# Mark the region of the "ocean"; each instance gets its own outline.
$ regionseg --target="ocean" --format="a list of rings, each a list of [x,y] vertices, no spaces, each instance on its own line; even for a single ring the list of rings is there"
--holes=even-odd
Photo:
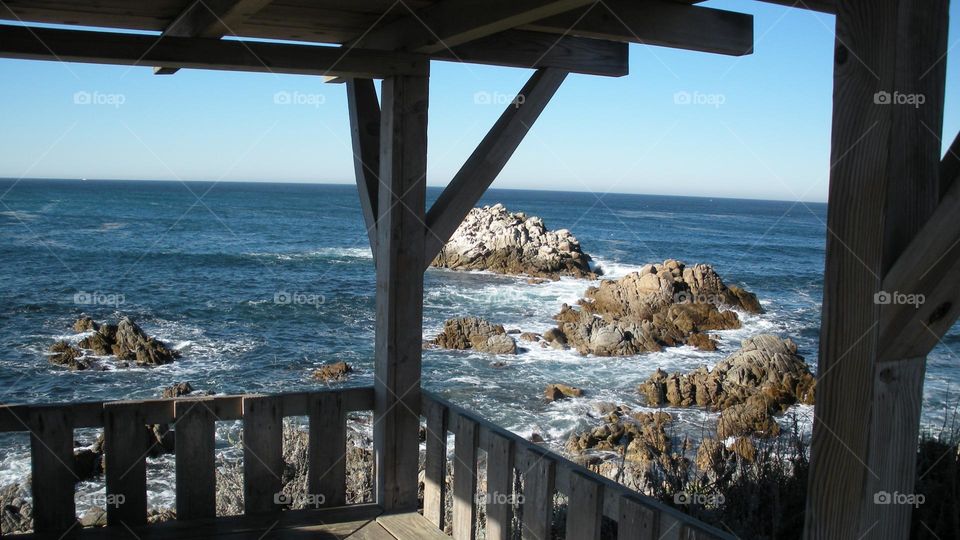
[[[343,359],[357,370],[343,385],[371,385],[374,338],[374,270],[354,186],[262,183],[0,180],[0,403],[33,403],[158,397],[162,388],[180,380],[211,393],[282,392],[322,387],[309,376],[319,365]],[[536,347],[510,358],[443,350],[424,350],[422,385],[524,436],[536,432],[560,449],[571,431],[596,422],[596,405],[603,401],[643,408],[635,387],[658,368],[671,371],[712,365],[738,348],[741,338],[769,332],[796,340],[801,353],[816,370],[827,205],[770,201],[492,189],[480,201],[542,217],[549,229],[569,228],[608,277],[619,277],[648,263],[669,259],[712,264],[727,283],[740,285],[757,294],[767,313],[741,316],[743,328],[723,332],[717,353],[681,347],[636,357],[598,358]],[[433,338],[447,318],[474,315],[523,331],[546,331],[563,303],[574,303],[593,282],[567,278],[535,286],[519,277],[429,269],[425,277],[424,337]],[[145,330],[182,351],[182,359],[162,367],[72,372],[48,363],[45,352],[55,340],[75,338],[70,325],[82,312],[102,321],[130,314]],[[930,356],[926,375],[923,424],[935,430],[955,403],[960,374],[960,332],[954,329]],[[0,485],[23,479],[29,471],[28,440],[23,434],[0,436]],[[685,432],[710,432],[717,417],[704,411],[674,409],[674,423]],[[583,387],[587,398],[547,403],[541,397],[546,384],[560,382]],[[151,488],[151,504],[170,502],[169,477],[165,488]],[[813,409],[798,406],[795,411],[808,429]],[[430,187],[427,199],[434,200],[441,190]],[[494,360],[506,360],[506,367],[493,367]]]

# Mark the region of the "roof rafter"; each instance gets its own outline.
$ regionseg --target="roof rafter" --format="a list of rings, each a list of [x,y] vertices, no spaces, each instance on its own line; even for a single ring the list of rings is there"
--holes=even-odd
[[[219,38],[235,32],[232,30],[244,20],[266,6],[272,0],[194,0],[164,31],[161,37],[194,37]],[[157,67],[154,73],[160,75],[169,75],[177,72],[178,68]]]

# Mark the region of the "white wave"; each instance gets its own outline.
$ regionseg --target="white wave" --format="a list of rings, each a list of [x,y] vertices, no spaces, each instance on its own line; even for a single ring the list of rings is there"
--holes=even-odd
[[[314,259],[323,258],[346,259],[373,259],[371,249],[364,247],[352,247],[342,248],[332,247],[300,252],[291,252],[287,253],[277,252],[258,252],[246,253],[246,255],[254,257],[274,259],[284,261]]]

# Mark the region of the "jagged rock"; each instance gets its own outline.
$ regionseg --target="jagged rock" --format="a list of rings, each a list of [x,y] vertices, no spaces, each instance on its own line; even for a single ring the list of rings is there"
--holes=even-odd
[[[695,462],[699,470],[707,472],[716,472],[720,470],[729,453],[724,445],[716,439],[711,437],[704,437],[701,441],[697,451]]]
[[[324,382],[331,382],[340,381],[346,378],[348,374],[353,372],[353,369],[350,365],[343,361],[339,361],[334,363],[325,365],[317,369],[313,373],[313,378],[317,379]]]
[[[192,386],[189,382],[179,382],[163,389],[161,397],[164,399],[171,399],[187,395],[193,392],[194,390]]]
[[[603,424],[587,431],[571,435],[567,443],[567,450],[576,456],[590,451],[607,451],[620,453],[628,461],[644,464],[669,456],[671,452],[671,441],[664,428],[673,420],[669,414],[662,412],[649,412],[630,413],[629,408],[622,406],[606,416]]]
[[[717,423],[717,435],[721,438],[747,436],[771,437],[778,435],[781,428],[772,415],[779,412],[779,407],[772,399],[765,395],[759,394],[750,397],[744,402],[725,408],[721,413]]]
[[[430,344],[444,348],[462,350],[470,349],[493,354],[516,354],[517,350],[514,338],[508,335],[502,325],[495,325],[479,318],[473,317],[468,317],[447,320],[444,325],[444,329]]]
[[[540,334],[532,332],[524,332],[520,334],[520,340],[524,341],[533,342],[537,342],[541,338]]]
[[[87,480],[96,477],[103,473],[103,453],[90,448],[80,448],[74,450],[74,473],[79,481]]]
[[[741,436],[736,438],[728,448],[728,449],[748,462],[753,462],[756,456],[756,449],[752,439],[749,437],[745,437]]]
[[[164,509],[149,509],[147,516],[147,523],[151,525],[169,521],[173,521],[176,520],[176,514],[175,510],[163,508]]]
[[[174,351],[169,349],[162,343],[154,338],[149,336],[129,317],[123,317],[117,325],[113,341],[112,352],[118,359],[134,361],[139,365],[162,365],[172,362],[179,355]]]
[[[528,438],[529,441],[537,444],[541,444],[545,442],[545,441],[542,436],[538,433],[534,432]]]
[[[540,217],[528,217],[522,213],[511,213],[501,204],[472,209],[459,227],[434,260],[432,266],[460,270],[483,270],[512,275],[525,275],[542,278],[556,279],[564,275],[582,278],[595,279],[597,274],[590,268],[591,257],[583,252],[577,239],[566,229],[548,231]]]
[[[716,350],[716,342],[704,332],[740,328],[740,322],[736,313],[724,307],[754,312],[761,310],[755,296],[739,288],[728,288],[709,265],[700,264],[690,267],[674,260],[668,260],[661,264],[649,265],[620,279],[601,281],[598,287],[590,287],[575,308],[564,304],[555,318],[559,324],[554,331],[565,336],[568,344],[584,355],[621,356],[660,351],[664,347],[686,344],[706,350]]]
[[[89,369],[92,365],[89,359],[85,358],[82,351],[78,348],[65,341],[58,341],[51,346],[49,350],[52,354],[48,357],[50,362],[59,365],[75,370],[84,370]]]
[[[583,396],[583,390],[575,387],[564,384],[549,384],[546,388],[544,394],[547,401],[553,401],[570,398],[581,397]]]
[[[25,482],[10,484],[0,489],[0,534],[26,533],[32,530],[32,507],[30,503],[29,480]]]
[[[83,315],[76,320],[73,326],[73,330],[78,333],[90,331],[96,331],[99,327],[98,323],[96,323],[91,317]]]
[[[83,527],[105,527],[107,524],[107,517],[105,509],[98,506],[94,506],[87,510],[80,519],[80,525]]]

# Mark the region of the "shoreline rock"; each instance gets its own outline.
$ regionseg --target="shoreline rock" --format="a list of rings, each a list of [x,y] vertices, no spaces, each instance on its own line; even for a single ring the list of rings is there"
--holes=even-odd
[[[571,398],[575,398],[582,397],[584,394],[583,389],[560,383],[548,384],[543,394],[547,401],[551,402]]]
[[[312,375],[313,378],[327,383],[332,382],[338,382],[347,378],[349,374],[355,370],[345,361],[339,361],[333,363],[324,365],[314,371]]]
[[[596,280],[598,273],[590,268],[591,257],[582,251],[579,241],[566,229],[551,231],[547,229],[541,218],[519,212],[511,213],[502,204],[473,208],[431,264],[431,266],[456,270],[484,270],[507,275],[523,275],[535,278],[559,279],[562,275]]]
[[[516,340],[506,332],[502,325],[497,325],[476,317],[465,317],[447,320],[444,325],[443,331],[432,340],[429,345],[447,349],[462,350],[471,349],[480,352],[492,354],[517,354]]]
[[[94,332],[78,342],[76,346],[62,340],[55,343],[50,347],[49,361],[54,364],[64,366],[74,370],[85,370],[94,367],[94,361],[86,356],[87,351],[97,356],[115,356],[120,367],[128,367],[131,361],[140,366],[156,366],[170,363],[180,356],[179,352],[169,348],[162,342],[148,335],[129,317],[122,317],[116,325],[98,323],[88,316],[82,316],[71,326],[75,332]]]
[[[687,344],[708,351],[716,350],[716,340],[706,332],[740,328],[739,316],[731,308],[759,314],[762,309],[755,295],[737,287],[728,287],[710,265],[702,264],[687,266],[677,260],[668,260],[661,264],[648,265],[619,279],[601,281],[599,285],[588,289],[576,308],[564,304],[555,318],[560,325],[544,335],[546,341],[574,348],[582,355],[593,354],[599,356],[625,356],[659,351],[663,348]]]

